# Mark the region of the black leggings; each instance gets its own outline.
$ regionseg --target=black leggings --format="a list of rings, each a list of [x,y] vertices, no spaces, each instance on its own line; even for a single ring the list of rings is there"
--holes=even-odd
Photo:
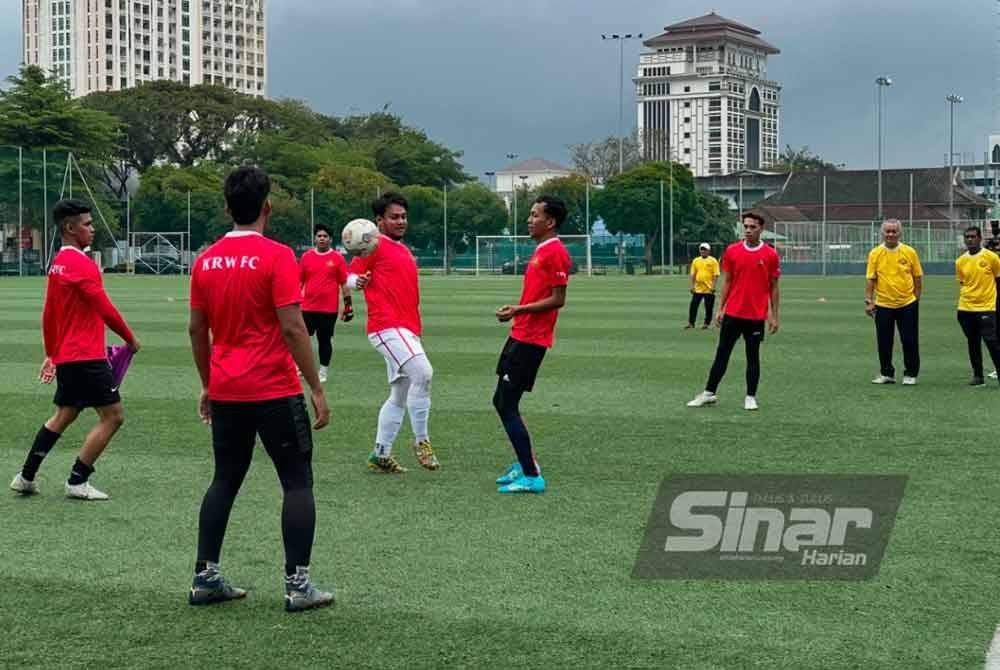
[[[725,315],[722,321],[719,341],[716,354],[705,390],[714,394],[727,370],[729,360],[736,343],[740,337],[744,338],[747,365],[746,370],[746,395],[755,396],[757,392],[760,378],[760,347],[764,337],[765,322],[738,318]]]
[[[320,366],[329,367],[332,357],[334,332],[337,320],[338,313],[303,312],[303,318],[310,336],[317,335]]]
[[[233,503],[249,469],[258,434],[276,470],[284,493],[281,521],[287,567],[309,566],[315,528],[315,506],[312,488],[313,480],[311,463],[312,449],[311,427],[303,396],[299,395],[267,401],[239,403],[233,402],[212,402],[212,434],[215,462],[214,477],[202,503],[199,521],[198,560],[219,562],[224,537]]]
[[[705,314],[704,325],[710,325],[713,313],[715,298],[714,293],[700,294],[702,293],[693,293],[689,307],[689,314],[688,323],[693,326],[697,319],[698,308],[702,300],[704,300],[705,306]]]

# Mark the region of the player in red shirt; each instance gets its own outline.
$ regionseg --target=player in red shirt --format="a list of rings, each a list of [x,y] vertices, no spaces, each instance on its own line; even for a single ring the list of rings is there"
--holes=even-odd
[[[105,326],[109,327],[124,340],[133,352],[139,351],[141,345],[105,293],[100,268],[82,251],[91,244],[95,235],[89,206],[80,200],[60,200],[54,207],[53,218],[61,233],[62,247],[50,265],[42,322],[46,358],[38,377],[45,383],[58,382],[55,397],[56,412],[39,430],[21,471],[10,484],[12,489],[26,495],[39,492],[35,477],[43,460],[63,433],[77,418],[84,408],[93,407],[98,415],[98,423],[87,435],[65,486],[66,496],[86,500],[107,500],[108,496],[88,482],[96,461],[125,420],[119,392],[112,375],[105,346]]]
[[[493,398],[493,403],[514,449],[517,459],[496,482],[500,493],[544,493],[546,485],[534,457],[530,436],[519,411],[519,402],[524,392],[530,392],[546,351],[552,347],[559,310],[564,306],[571,264],[569,254],[558,236],[558,230],[567,215],[567,208],[561,199],[551,196],[541,196],[533,203],[528,220],[528,233],[538,243],[526,269],[522,294],[518,305],[504,305],[495,313],[500,322],[514,321],[513,327],[500,355],[496,370],[498,381]]]
[[[415,440],[412,446],[417,462],[427,470],[436,470],[440,467],[429,440],[428,426],[433,370],[422,346],[417,265],[412,253],[401,241],[407,229],[407,200],[398,193],[388,192],[373,202],[372,208],[380,234],[378,245],[368,256],[354,258],[349,266],[348,287],[363,289],[367,307],[367,330],[369,342],[385,357],[390,393],[379,413],[374,449],[368,460],[368,468],[375,472],[398,474],[407,471],[392,457],[392,447],[401,427],[404,416],[408,413]]]
[[[779,329],[779,293],[780,261],[776,250],[761,240],[765,220],[755,213],[743,214],[744,240],[730,245],[723,255],[721,266],[723,281],[720,299],[721,305],[717,319],[721,326],[718,348],[705,390],[688,403],[689,408],[717,403],[716,391],[726,371],[733,348],[740,337],[744,338],[747,363],[746,375],[747,389],[744,406],[745,410],[758,410],[756,395],[760,376],[760,347],[764,337],[765,325],[772,335]]]
[[[339,310],[339,296],[343,294],[344,308],[343,319],[346,323],[353,319],[352,299],[346,285],[347,277],[347,266],[343,256],[330,246],[332,239],[329,228],[323,224],[316,224],[315,229],[315,248],[304,253],[299,263],[299,273],[302,290],[302,315],[310,336],[317,334],[320,361],[319,376],[320,382],[326,383],[333,351],[333,337]]]
[[[201,254],[193,265],[190,294],[190,334],[194,358],[202,384],[199,413],[203,421],[211,424],[215,469],[200,510],[197,559],[189,603],[203,605],[245,597],[246,592],[227,583],[220,574],[219,559],[232,505],[248,470],[257,436],[273,463],[283,490],[282,529],[285,553],[286,611],[298,611],[331,604],[335,595],[315,589],[308,575],[315,528],[310,421],[295,366],[296,362],[308,384],[315,417],[312,429],[321,429],[329,423],[329,411],[312,354],[309,337],[300,312],[301,290],[297,265],[291,248],[262,236],[271,214],[269,175],[255,167],[241,167],[227,177],[224,190],[227,209],[235,228]]]

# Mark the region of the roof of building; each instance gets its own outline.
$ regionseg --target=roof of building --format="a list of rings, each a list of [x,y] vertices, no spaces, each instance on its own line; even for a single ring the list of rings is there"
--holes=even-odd
[[[877,218],[878,198],[878,179],[876,170],[840,170],[823,173],[792,173],[782,190],[759,202],[753,209],[771,221],[801,221],[820,220],[823,215],[823,181],[826,177],[826,215],[828,220],[870,221]],[[883,214],[889,218],[907,219],[910,215],[911,203],[910,191],[912,174],[912,199],[913,219],[949,219],[949,184],[952,184],[955,218],[967,218],[968,210],[992,207],[992,203],[966,187],[956,173],[954,180],[949,180],[949,167],[882,170],[882,192]]]
[[[499,171],[498,174],[522,173],[559,173],[572,174],[571,169],[551,161],[540,158],[534,158],[513,164]]]
[[[696,41],[730,41],[758,48],[768,54],[778,54],[781,50],[759,37],[760,31],[712,12],[706,15],[666,26],[663,33],[644,42],[647,47],[654,47]]]

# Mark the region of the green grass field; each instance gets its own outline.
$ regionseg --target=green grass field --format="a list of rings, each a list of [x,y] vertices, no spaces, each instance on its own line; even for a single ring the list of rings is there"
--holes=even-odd
[[[99,464],[93,482],[113,497],[105,504],[64,500],[61,485],[93,414],[69,430],[40,471],[41,496],[0,495],[3,541],[0,566],[3,667],[115,668],[238,667],[646,667],[696,669],[979,668],[1000,613],[997,601],[997,443],[992,426],[1000,388],[970,389],[964,340],[955,321],[953,280],[930,277],[921,309],[923,369],[918,387],[871,386],[877,368],[872,323],[862,315],[863,280],[788,277],[783,282],[782,331],[765,342],[759,413],[743,411],[743,351],[738,347],[716,407],[692,411],[683,404],[703,387],[718,332],[682,331],[688,296],[683,278],[574,278],[555,344],[522,407],[550,486],[546,496],[507,498],[496,495],[493,480],[513,457],[491,404],[495,360],[507,330],[491,317],[495,307],[520,295],[516,278],[422,278],[425,344],[436,371],[430,431],[444,468],[390,479],[365,472],[377,411],[387,392],[383,361],[364,339],[363,321],[338,325],[329,394],[333,424],[316,436],[314,463],[319,522],[312,572],[318,583],[335,586],[340,600],[334,608],[296,616],[283,613],[278,482],[262,450],[235,507],[222,559],[227,577],[252,591],[246,601],[199,610],[185,604],[195,550],[197,509],[212,472],[209,434],[196,418],[197,381],[186,337],[186,280],[111,277],[108,290],[145,345],[122,388],[128,421]],[[633,581],[630,573],[659,480],[675,473],[902,473],[911,477],[879,578],[865,582]],[[0,402],[4,406],[0,476],[13,477],[39,424],[49,415],[52,390],[34,381],[41,356],[39,317],[44,287],[42,280],[3,280],[0,284]],[[406,423],[396,450],[405,466],[414,466]]]

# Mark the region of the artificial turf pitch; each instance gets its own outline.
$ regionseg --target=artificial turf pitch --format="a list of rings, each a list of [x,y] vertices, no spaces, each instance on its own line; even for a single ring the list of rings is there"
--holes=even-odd
[[[862,315],[862,278],[783,278],[781,333],[765,339],[759,413],[743,411],[743,350],[738,346],[716,407],[693,410],[683,406],[704,384],[719,331],[683,331],[688,297],[685,278],[575,277],[536,387],[521,403],[550,489],[543,497],[498,496],[493,481],[513,457],[491,403],[496,358],[508,330],[491,313],[520,294],[517,278],[422,278],[425,345],[435,370],[430,434],[443,468],[432,474],[415,467],[406,422],[395,450],[410,472],[402,477],[371,475],[365,469],[379,407],[387,393],[384,362],[364,338],[363,317],[337,327],[329,396],[332,425],[315,436],[314,466],[319,520],[312,574],[319,585],[336,587],[339,603],[330,609],[292,616],[283,612],[278,482],[266,456],[260,450],[232,514],[222,557],[226,576],[251,592],[247,600],[197,610],[185,604],[195,552],[197,509],[212,472],[209,432],[196,418],[197,378],[188,348],[186,279],[108,277],[108,291],[144,344],[123,386],[127,422],[99,463],[93,482],[112,496],[106,504],[65,500],[61,486],[94,414],[86,414],[68,431],[40,470],[40,496],[1,495],[0,664],[6,667],[112,668],[241,667],[423,667],[900,668],[979,668],[997,620],[997,421],[1000,387],[970,388],[964,339],[955,320],[953,279],[930,277],[921,306],[922,371],[918,387],[872,386],[877,369],[872,322]],[[905,473],[910,479],[879,577],[863,582],[636,581],[629,577],[659,480],[677,473]],[[45,284],[39,279],[0,280],[1,475],[13,478],[40,423],[50,414],[52,389],[35,381],[42,354],[39,318]]]

